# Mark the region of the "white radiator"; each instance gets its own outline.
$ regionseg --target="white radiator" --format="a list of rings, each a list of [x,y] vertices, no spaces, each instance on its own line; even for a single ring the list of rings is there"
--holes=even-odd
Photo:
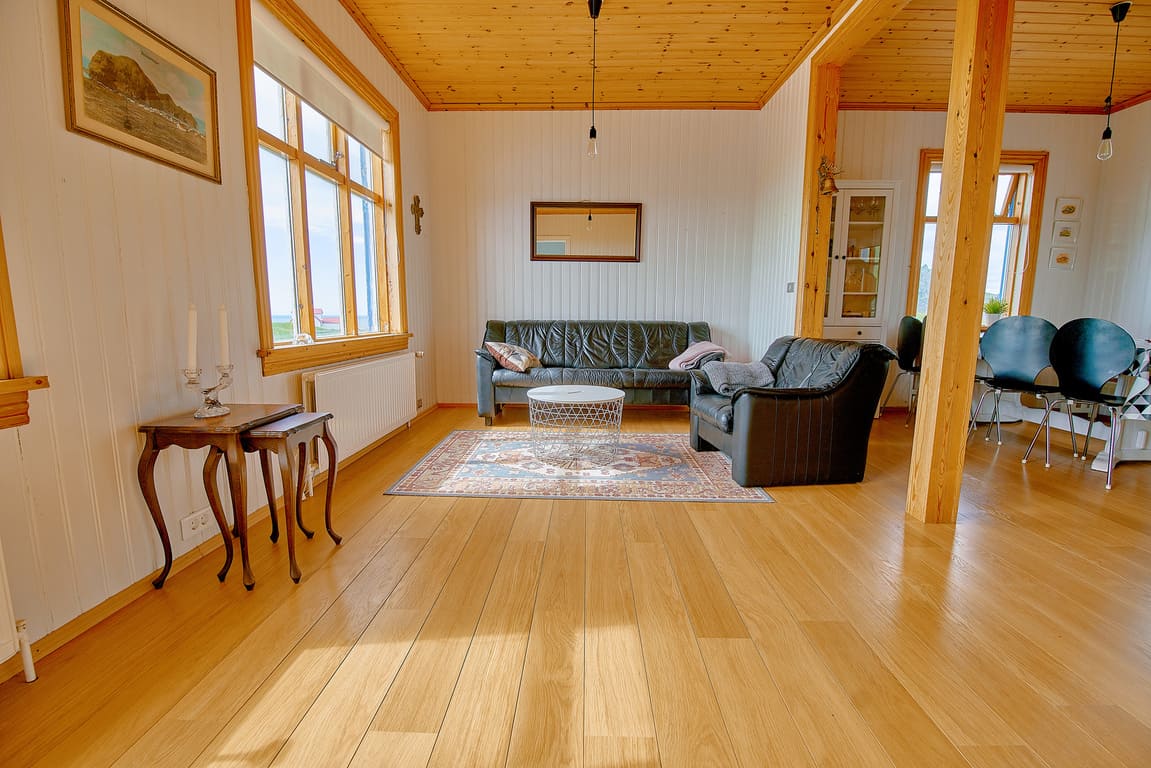
[[[407,353],[362,363],[302,374],[301,381],[304,402],[311,410],[332,412],[332,429],[342,458],[350,456],[412,420],[417,412],[414,353]]]

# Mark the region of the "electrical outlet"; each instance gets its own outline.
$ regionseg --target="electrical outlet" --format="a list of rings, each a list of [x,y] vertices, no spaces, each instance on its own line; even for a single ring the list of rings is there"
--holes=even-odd
[[[423,407],[423,399],[418,397],[417,402],[417,407],[418,409]]]
[[[203,533],[213,522],[213,517],[209,508],[192,514],[185,517],[181,520],[181,527],[183,539],[186,540],[194,538],[199,538]]]

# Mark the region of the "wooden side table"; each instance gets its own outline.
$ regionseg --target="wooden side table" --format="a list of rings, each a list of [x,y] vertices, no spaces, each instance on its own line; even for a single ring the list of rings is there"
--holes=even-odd
[[[290,576],[294,582],[299,582],[301,573],[295,558],[295,525],[310,539],[315,534],[305,527],[302,517],[301,504],[308,445],[313,439],[320,439],[326,447],[328,460],[328,473],[325,502],[325,526],[328,534],[337,545],[342,539],[333,531],[331,521],[331,507],[338,466],[338,450],[328,424],[333,417],[330,412],[302,412],[256,427],[241,436],[243,449],[248,452],[259,451],[264,482],[268,494],[273,542],[278,536],[269,450],[278,454],[282,480],[285,511],[284,515],[290,566]]]
[[[160,537],[165,557],[164,567],[152,583],[157,589],[163,586],[172,564],[172,552],[170,540],[155,488],[154,468],[160,451],[173,445],[188,449],[207,447],[220,450],[226,459],[237,536],[240,540],[240,545],[245,587],[250,590],[254,587],[247,546],[246,475],[241,435],[253,428],[302,411],[304,406],[297,404],[229,404],[231,411],[228,415],[198,420],[188,414],[142,425],[137,428],[146,438],[138,463],[138,478],[142,493]],[[220,505],[212,502],[212,511],[225,538],[226,564],[217,577],[222,581],[232,561],[232,545]],[[208,486],[209,461],[204,468],[206,490]],[[208,490],[210,503],[215,494]],[[214,488],[214,475],[211,479]]]

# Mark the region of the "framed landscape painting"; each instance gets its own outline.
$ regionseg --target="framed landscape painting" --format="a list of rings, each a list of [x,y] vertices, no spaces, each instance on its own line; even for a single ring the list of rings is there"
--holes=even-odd
[[[220,173],[215,73],[185,52],[102,0],[60,0],[67,128],[219,183]]]

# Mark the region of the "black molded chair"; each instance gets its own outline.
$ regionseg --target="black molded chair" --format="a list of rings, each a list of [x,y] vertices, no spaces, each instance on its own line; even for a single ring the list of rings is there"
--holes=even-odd
[[[1082,457],[1085,461],[1094,422],[1100,406],[1107,407],[1110,417],[1110,438],[1108,452],[1106,488],[1111,490],[1115,442],[1118,440],[1122,410],[1126,404],[1125,398],[1103,390],[1105,385],[1117,376],[1130,370],[1135,360],[1136,346],[1132,337],[1123,328],[1109,321],[1095,318],[1080,318],[1069,322],[1058,329],[1051,343],[1050,352],[1051,363],[1059,379],[1060,400],[1070,405],[1082,403],[1092,405]],[[1049,408],[1040,429],[1046,426],[1049,435]],[[1073,421],[1069,416],[1074,454],[1075,438]]]
[[[913,316],[904,316],[900,322],[897,335],[897,363],[900,369],[880,407],[880,415],[895,390],[901,377],[907,375],[911,376],[908,394],[908,408],[905,426],[909,424],[917,401],[919,376],[921,371],[920,360],[923,338],[924,323]]]
[[[985,440],[990,440],[992,424],[996,428],[997,444],[1002,445],[1000,402],[1003,392],[1016,392],[1033,394],[1044,401],[1046,416],[1053,404],[1049,396],[1059,392],[1058,384],[1040,384],[1035,381],[1041,372],[1050,367],[1050,348],[1057,331],[1056,326],[1047,320],[1031,316],[1010,316],[996,321],[987,328],[980,341],[980,355],[992,373],[975,377],[986,385],[973,412],[968,435],[975,430],[978,413],[987,395],[992,394],[994,398],[993,420],[988,425]]]

